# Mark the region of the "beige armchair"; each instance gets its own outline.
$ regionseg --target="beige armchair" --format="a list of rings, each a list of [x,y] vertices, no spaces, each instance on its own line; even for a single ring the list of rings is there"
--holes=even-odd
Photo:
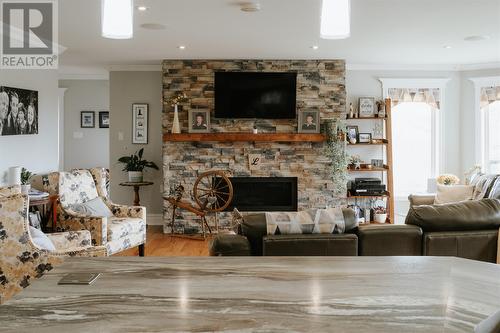
[[[139,247],[139,255],[144,256],[144,246],[146,239],[146,208],[142,207],[118,205],[111,202],[109,198],[109,174],[106,168],[96,168],[88,170],[73,170],[69,172],[55,172],[48,175],[36,176],[32,181],[33,187],[59,196],[56,230],[69,231],[88,230],[91,234],[91,241],[93,246],[106,246],[108,256],[133,247]],[[75,206],[92,200],[99,197],[102,199],[111,211],[113,216],[107,217],[101,216],[89,216],[74,210]]]
[[[102,246],[96,247],[90,245],[90,233],[87,231],[58,233],[47,235],[55,247],[55,251],[43,250],[35,244],[29,231],[28,210],[28,197],[21,194],[19,186],[5,188],[0,188],[0,303],[4,302],[13,295],[29,285],[32,279],[40,277],[47,271],[51,270],[56,264],[61,263],[64,257],[71,256],[89,256],[93,257],[106,255],[106,248]]]

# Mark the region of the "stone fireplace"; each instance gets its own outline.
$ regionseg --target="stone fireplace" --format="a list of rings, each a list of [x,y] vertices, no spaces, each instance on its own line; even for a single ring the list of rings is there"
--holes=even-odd
[[[296,179],[296,206],[284,208],[301,210],[307,208],[337,205],[340,201],[333,193],[334,185],[329,174],[329,161],[323,154],[324,142],[254,142],[250,140],[246,142],[206,141],[171,141],[164,139],[163,150],[164,195],[168,197],[171,189],[180,184],[186,189],[184,200],[192,200],[192,191],[195,180],[200,173],[210,170],[227,170],[230,177],[236,177],[235,181],[250,177],[278,178],[285,177]],[[251,133],[254,125],[259,128],[259,132],[272,133],[297,133],[297,120],[278,120],[214,119],[214,71],[244,71],[281,72],[292,71],[297,72],[297,112],[319,110],[321,119],[332,118],[345,118],[346,103],[345,80],[345,64],[343,60],[171,60],[164,60],[163,65],[163,96],[164,100],[179,92],[185,92],[189,100],[181,104],[179,117],[182,131],[187,133],[188,121],[188,110],[209,110],[212,115],[211,122],[211,133]],[[189,212],[178,210],[175,219],[174,228],[176,232],[196,232],[201,230],[197,217]],[[170,133],[173,116],[172,107],[164,103],[163,118],[163,134]],[[171,233],[170,222],[172,210],[168,202],[164,201],[164,232]],[[221,227],[229,226],[231,212],[221,212],[218,217]],[[252,165],[251,161],[255,156],[259,156],[260,164]]]

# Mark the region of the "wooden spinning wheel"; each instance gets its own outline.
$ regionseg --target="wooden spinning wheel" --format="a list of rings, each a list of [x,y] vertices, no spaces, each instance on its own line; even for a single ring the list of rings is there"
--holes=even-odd
[[[201,209],[211,212],[220,212],[226,209],[230,204],[233,198],[233,187],[231,182],[227,176],[221,171],[208,171],[200,175],[195,182],[193,190],[193,195],[196,202]]]

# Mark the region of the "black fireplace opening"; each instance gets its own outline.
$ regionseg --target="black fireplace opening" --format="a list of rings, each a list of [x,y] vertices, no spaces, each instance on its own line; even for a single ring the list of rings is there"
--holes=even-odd
[[[240,211],[297,211],[297,199],[298,195],[297,184],[297,177],[232,177],[230,179],[233,186],[233,199],[231,203],[225,210],[230,211],[236,208]]]

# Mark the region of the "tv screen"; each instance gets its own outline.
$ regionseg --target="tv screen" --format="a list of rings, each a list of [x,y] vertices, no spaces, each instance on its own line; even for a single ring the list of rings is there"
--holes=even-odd
[[[275,119],[295,119],[296,115],[296,79],[297,73],[291,72],[282,73],[260,72],[215,72],[215,118],[252,118]]]

